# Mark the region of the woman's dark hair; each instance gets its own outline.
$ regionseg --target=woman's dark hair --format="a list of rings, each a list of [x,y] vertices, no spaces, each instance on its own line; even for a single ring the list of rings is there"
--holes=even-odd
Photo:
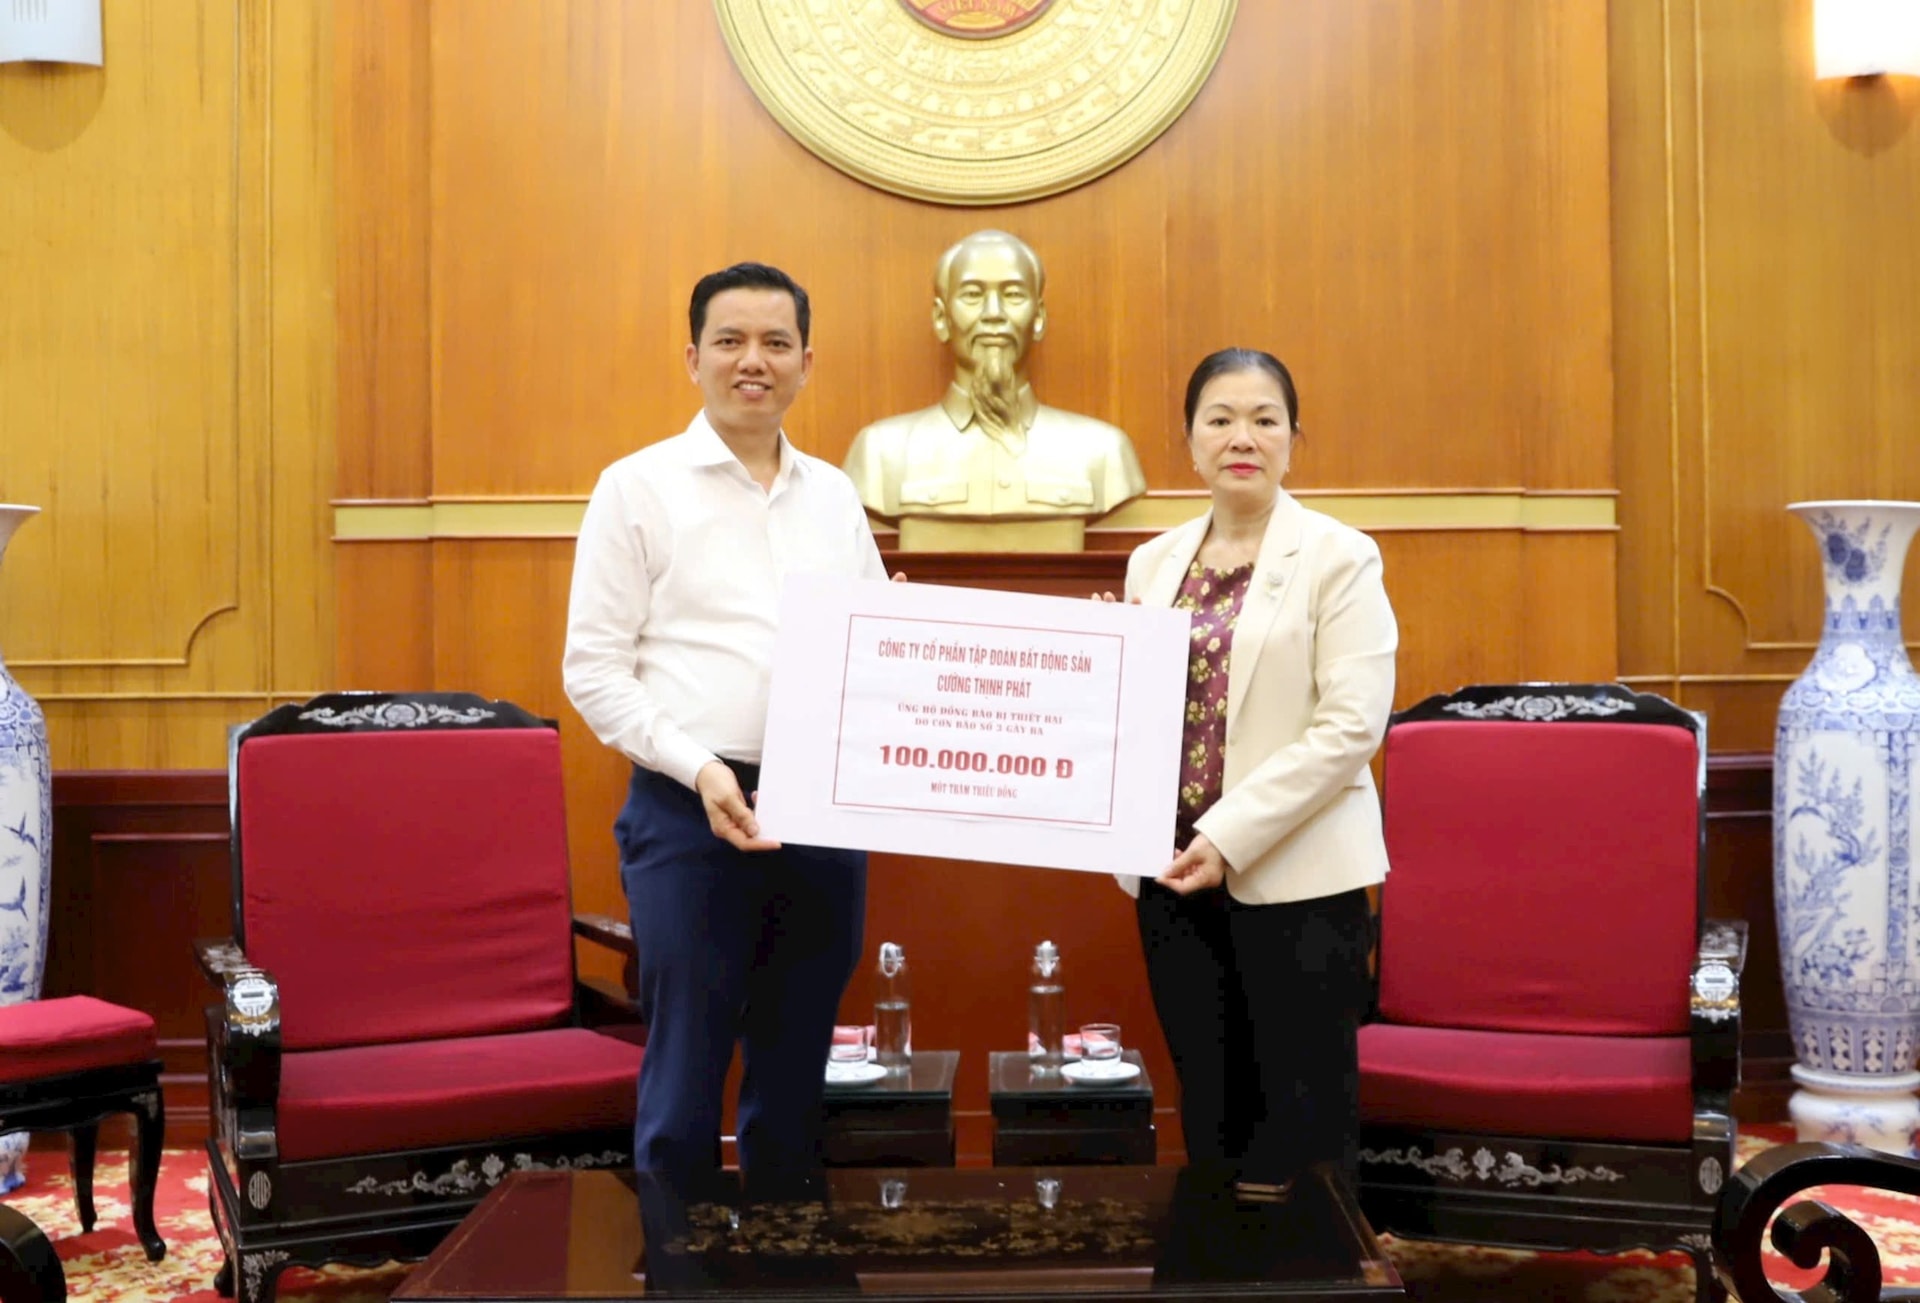
[[[808,346],[810,330],[810,302],[806,292],[791,276],[779,269],[762,263],[742,262],[702,277],[694,288],[689,305],[689,320],[692,342],[699,346],[710,301],[721,292],[740,288],[773,290],[787,293],[793,301],[801,346]]]
[[[1222,375],[1247,371],[1261,371],[1273,379],[1281,389],[1288,410],[1290,429],[1297,433],[1300,429],[1299,406],[1296,388],[1288,368],[1278,359],[1265,351],[1243,348],[1229,348],[1214,352],[1202,360],[1194,370],[1186,388],[1184,408],[1185,428],[1190,435],[1202,392],[1208,383]]]

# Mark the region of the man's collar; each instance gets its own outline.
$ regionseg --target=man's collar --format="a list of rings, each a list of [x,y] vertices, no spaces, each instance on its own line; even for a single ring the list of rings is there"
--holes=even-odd
[[[957,382],[952,383],[939,404],[957,430],[964,430],[974,423],[976,418],[975,404],[969,392]],[[1037,415],[1038,404],[1030,383],[1022,382],[1016,400],[1021,433],[1030,432]]]
[[[686,449],[686,460],[689,465],[702,466],[723,464],[737,459],[709,422],[703,409],[692,420],[684,433],[687,440]]]
[[[692,420],[684,433],[686,440],[686,464],[694,466],[738,464],[738,458],[712,426],[703,408]],[[800,459],[782,430],[778,433],[779,453],[779,469],[776,474],[776,483],[785,478],[800,465]]]

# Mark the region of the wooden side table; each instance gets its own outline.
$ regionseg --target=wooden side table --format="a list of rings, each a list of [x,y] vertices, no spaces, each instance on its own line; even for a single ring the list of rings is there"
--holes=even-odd
[[[822,1156],[829,1167],[952,1167],[956,1159],[952,1097],[959,1056],[958,1050],[915,1050],[908,1068],[868,1085],[827,1084]]]
[[[1075,1084],[1056,1073],[1036,1073],[1026,1052],[995,1052],[990,1055],[990,1102],[995,1124],[992,1159],[996,1167],[1093,1164],[1153,1165],[1157,1157],[1151,1084],[1138,1051],[1126,1050],[1123,1059],[1141,1068],[1139,1075],[1125,1082],[1109,1084]]]

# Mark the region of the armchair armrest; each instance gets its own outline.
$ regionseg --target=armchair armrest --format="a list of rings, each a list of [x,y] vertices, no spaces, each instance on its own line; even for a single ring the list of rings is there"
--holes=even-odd
[[[271,974],[250,962],[238,945],[229,938],[197,940],[195,953],[202,973],[223,992],[223,1004],[209,1010],[210,1047],[216,1111],[233,1119],[231,1140],[237,1152],[275,1148],[274,1123],[282,1056],[279,989]]]
[[[1702,960],[1718,959],[1727,964],[1737,974],[1743,971],[1747,951],[1749,926],[1746,920],[1708,919],[1702,929],[1699,945],[1699,955]]]
[[[1702,929],[1696,958],[1690,978],[1691,1035],[1693,1044],[1693,1083],[1697,1099],[1703,1092],[1717,1095],[1720,1108],[1726,1108],[1725,1099],[1739,1084],[1741,1020],[1740,987],[1748,945],[1748,924],[1743,920],[1708,920]]]
[[[576,913],[573,919],[573,935],[595,942],[624,956],[631,961],[637,959],[637,949],[629,922],[608,915],[593,913]]]
[[[611,981],[589,977],[580,979],[576,984],[576,1001],[583,1021],[587,1026],[631,1025],[641,1021],[637,1003],[638,981],[638,952],[629,922],[608,915],[593,913],[578,913],[573,918],[573,934],[602,946],[622,956],[624,961],[621,982],[617,988]]]
[[[1811,1200],[1788,1204],[1793,1197],[1813,1187],[1850,1185],[1920,1196],[1920,1162],[1851,1145],[1803,1143],[1779,1146],[1762,1153],[1732,1175],[1719,1199],[1711,1234],[1713,1253],[1742,1300],[1826,1297],[1844,1303],[1860,1303],[1907,1296],[1906,1291],[1881,1292],[1882,1268],[1879,1252],[1867,1230],[1826,1203]],[[1773,1244],[1795,1265],[1817,1268],[1826,1254],[1827,1268],[1822,1280],[1793,1296],[1776,1290],[1763,1265],[1763,1239],[1771,1223]]]
[[[228,975],[252,967],[238,943],[230,937],[196,938],[194,945],[196,960],[201,973],[212,986],[224,988]]]

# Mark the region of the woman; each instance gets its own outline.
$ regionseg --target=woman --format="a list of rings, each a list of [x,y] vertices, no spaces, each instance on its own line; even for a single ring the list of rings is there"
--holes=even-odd
[[[1327,1159],[1356,1169],[1358,1121],[1357,1027],[1366,1001],[1370,921],[1366,888],[1383,880],[1387,868],[1378,801],[1367,764],[1381,742],[1391,706],[1398,629],[1384,590],[1378,549],[1364,534],[1300,505],[1281,488],[1299,432],[1297,392],[1285,366],[1266,352],[1234,348],[1210,355],[1194,370],[1185,395],[1186,436],[1195,468],[1212,493],[1210,512],[1139,547],[1130,558],[1125,587],[1128,600],[1189,610],[1193,621],[1174,860],[1155,882],[1122,879],[1134,891],[1152,993],[1181,1084],[1183,1126],[1190,1161],[1234,1163],[1247,1188],[1281,1187],[1307,1164]]]

